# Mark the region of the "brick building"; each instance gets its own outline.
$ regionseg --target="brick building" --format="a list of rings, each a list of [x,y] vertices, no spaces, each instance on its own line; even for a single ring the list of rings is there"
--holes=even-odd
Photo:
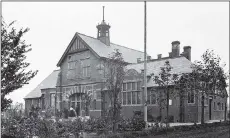
[[[125,62],[129,65],[125,66],[127,70],[123,86],[122,91],[119,97],[122,104],[122,115],[125,117],[132,117],[135,111],[143,111],[142,97],[143,87],[143,60],[144,54],[143,52],[112,43],[110,41],[110,26],[103,20],[101,23],[97,25],[97,38],[78,33],[74,35],[71,41],[57,64],[60,70],[55,70],[32,91],[25,97],[25,107],[27,111],[32,105],[41,107],[42,109],[51,108],[61,111],[65,108],[68,109],[72,106],[80,116],[91,116],[98,117],[102,115],[105,110],[109,107],[108,95],[106,93],[106,89],[102,83],[105,78],[105,60],[116,48],[121,52]],[[154,117],[159,116],[159,108],[157,102],[157,93],[151,89],[157,87],[150,75],[151,73],[158,74],[167,59],[173,68],[172,72],[178,74],[191,72],[191,46],[185,46],[182,53],[180,53],[180,42],[175,40],[172,44],[172,51],[170,52],[168,57],[161,57],[160,53],[157,59],[151,59],[150,55],[147,58],[147,70],[148,104],[148,113]],[[205,120],[214,119],[223,119],[226,109],[227,97],[223,98],[219,96],[207,96],[205,104]],[[185,122],[195,122],[200,121],[201,107],[200,97],[195,97],[191,91],[187,93],[188,98],[184,101],[183,120]],[[170,99],[169,115],[173,116],[173,121],[178,123],[180,109],[178,97]],[[85,98],[86,93],[90,94],[92,99],[89,105],[86,105]],[[165,109],[163,111],[163,118],[166,114]],[[161,89],[157,89],[157,91],[161,91]]]

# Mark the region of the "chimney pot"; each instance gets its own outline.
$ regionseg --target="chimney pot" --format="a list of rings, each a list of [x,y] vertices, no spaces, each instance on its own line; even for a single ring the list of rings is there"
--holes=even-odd
[[[184,46],[183,50],[184,49],[183,55],[187,58],[187,59],[191,61],[191,46]]]
[[[161,59],[162,55],[163,54],[159,54],[157,55],[158,59]]]
[[[174,41],[170,44],[172,44],[172,52],[171,57],[176,57],[180,55],[180,41]]]
[[[137,58],[137,63],[140,63],[141,62],[141,58]]]
[[[169,52],[169,56],[171,59],[172,55],[172,52]]]
[[[147,56],[147,59],[148,61],[151,60],[151,56]]]

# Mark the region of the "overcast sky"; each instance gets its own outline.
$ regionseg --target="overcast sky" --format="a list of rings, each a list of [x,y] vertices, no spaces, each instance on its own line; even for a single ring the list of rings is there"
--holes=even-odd
[[[105,6],[105,21],[111,25],[110,34],[110,40],[114,43],[143,51],[144,47],[144,2],[122,2],[118,3],[110,2],[98,2],[94,3],[90,2],[26,2],[2,2],[2,15],[7,23],[17,19],[16,28],[29,27],[30,31],[24,36],[26,43],[32,45],[32,51],[27,54],[27,61],[31,63],[30,69],[35,70],[39,70],[37,76],[32,79],[29,84],[9,95],[14,102],[24,102],[23,98],[54,70],[57,69],[56,65],[75,33],[78,32],[91,36],[96,37],[97,34],[96,25],[102,21],[102,6]],[[171,50],[171,42],[178,39],[181,43],[181,53],[183,50],[183,46],[192,46],[192,61],[199,60],[201,55],[208,49],[212,49],[221,57],[223,62],[227,64],[225,70],[229,70],[229,2],[190,2],[147,2],[147,50],[148,54],[155,58],[161,53],[164,58]]]

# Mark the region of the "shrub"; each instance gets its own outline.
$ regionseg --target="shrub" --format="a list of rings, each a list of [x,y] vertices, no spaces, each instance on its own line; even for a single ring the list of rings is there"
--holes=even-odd
[[[64,108],[63,112],[65,120],[66,119],[68,118],[68,109]]]
[[[75,110],[70,110],[69,113],[69,117],[75,117],[76,115],[74,111]]]
[[[174,122],[174,116],[173,115],[169,115],[168,118],[168,122],[170,123]]]

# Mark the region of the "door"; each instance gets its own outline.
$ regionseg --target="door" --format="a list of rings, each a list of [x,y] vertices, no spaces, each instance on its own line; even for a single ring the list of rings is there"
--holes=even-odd
[[[209,99],[209,120],[213,119],[212,118],[212,99]]]
[[[80,106],[81,108],[80,102],[77,102],[76,109],[77,116],[80,116]]]

